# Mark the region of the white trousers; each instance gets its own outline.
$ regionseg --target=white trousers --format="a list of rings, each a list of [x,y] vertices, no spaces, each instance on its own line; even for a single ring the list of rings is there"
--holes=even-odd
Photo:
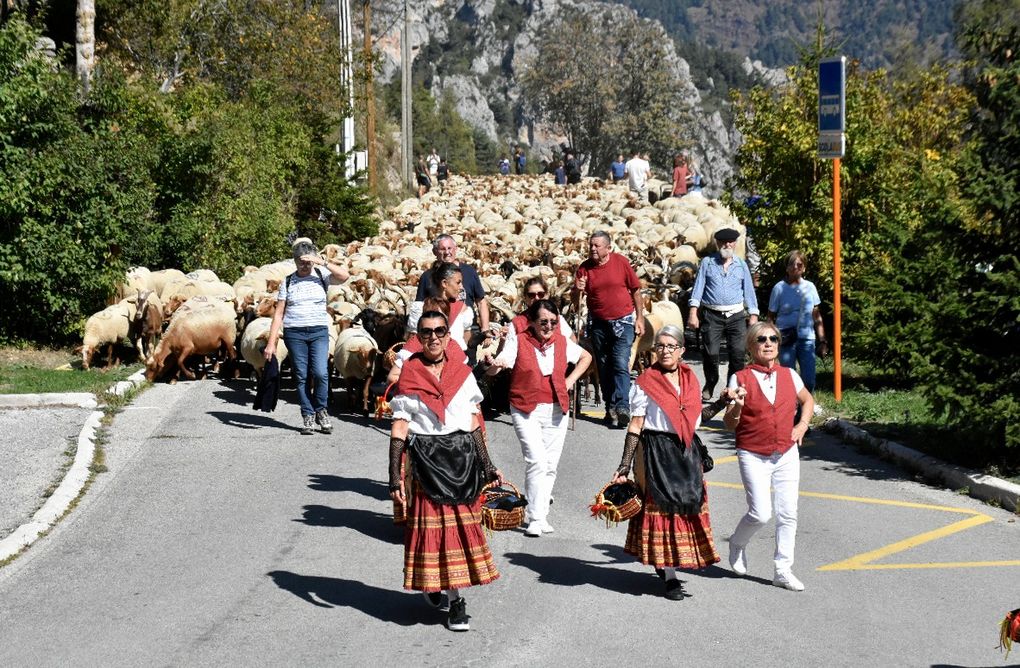
[[[527,521],[545,521],[547,517],[558,464],[562,452],[569,420],[557,404],[538,404],[531,413],[524,413],[515,408],[510,409],[515,432],[520,442],[525,464],[525,486],[524,493],[528,501],[526,512]]]
[[[765,456],[738,449],[737,453],[741,477],[745,490],[748,511],[740,520],[730,540],[731,546],[745,547],[756,531],[769,521],[774,511],[776,518],[776,547],[774,559],[776,573],[790,573],[794,562],[794,557],[800,472],[799,449],[796,445],[782,455]]]

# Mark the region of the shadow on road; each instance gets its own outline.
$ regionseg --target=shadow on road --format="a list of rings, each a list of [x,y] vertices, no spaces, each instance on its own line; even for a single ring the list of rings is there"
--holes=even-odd
[[[575,586],[590,585],[618,593],[636,596],[661,594],[662,584],[650,567],[646,573],[636,572],[614,568],[603,562],[590,562],[570,557],[554,556],[543,556],[517,552],[502,555],[512,564],[524,567],[538,574],[540,583],[571,587]]]
[[[243,429],[256,429],[264,427],[270,427],[282,429],[290,431],[300,431],[297,426],[289,425],[264,414],[252,413],[239,413],[220,411],[210,411],[208,414],[219,420],[226,425]]]
[[[303,512],[303,518],[294,520],[313,526],[340,527],[349,528],[371,538],[384,542],[403,545],[404,540],[404,528],[393,524],[393,520],[390,515],[354,508],[344,508],[340,509],[319,505],[305,505]]]
[[[277,586],[320,608],[349,607],[381,621],[405,626],[442,623],[443,616],[434,614],[430,618],[429,611],[419,595],[375,587],[356,581],[336,578],[302,575],[286,571],[272,571],[267,574]]]
[[[382,501],[390,500],[389,489],[387,485],[379,481],[365,478],[355,477],[350,478],[328,474],[309,474],[309,482],[308,487],[315,491],[332,492],[351,492]]]

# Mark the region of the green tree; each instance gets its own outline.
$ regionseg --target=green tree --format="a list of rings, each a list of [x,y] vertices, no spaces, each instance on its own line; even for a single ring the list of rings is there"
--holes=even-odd
[[[691,116],[682,96],[683,87],[675,54],[667,47],[669,41],[660,24],[640,19],[632,11],[622,8],[601,7],[597,9],[565,9],[537,38],[537,56],[523,68],[520,77],[526,109],[536,120],[548,123],[563,133],[574,148],[591,156],[591,168],[594,173],[603,174],[620,146],[648,152],[658,159],[666,159],[690,142]]]

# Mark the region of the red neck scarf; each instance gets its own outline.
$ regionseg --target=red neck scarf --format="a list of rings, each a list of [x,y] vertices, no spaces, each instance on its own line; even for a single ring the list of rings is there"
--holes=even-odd
[[[657,365],[649,368],[637,378],[636,383],[666,415],[674,429],[684,443],[688,444],[692,441],[696,423],[701,411],[701,394],[700,383],[691,368],[681,363],[678,368],[680,385],[678,397],[677,388]]]
[[[470,366],[465,363],[466,356],[457,343],[451,340],[446,347],[446,360],[439,379],[428,370],[421,354],[417,353],[403,364],[396,388],[396,394],[401,395],[417,396],[438,418],[441,423],[445,423],[445,411],[471,372]]]
[[[750,364],[745,367],[762,373],[767,377],[774,373],[779,369],[783,367],[777,362],[770,368],[763,365],[755,364]]]

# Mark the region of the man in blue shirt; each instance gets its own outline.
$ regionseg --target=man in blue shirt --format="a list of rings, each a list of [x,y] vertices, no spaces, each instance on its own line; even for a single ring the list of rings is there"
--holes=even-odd
[[[699,309],[704,320],[702,335],[703,366],[705,375],[703,399],[710,402],[719,379],[719,353],[722,336],[726,336],[728,352],[728,373],[732,374],[745,367],[745,339],[749,316],[750,324],[757,323],[759,311],[751,275],[746,262],[735,256],[734,251],[739,234],[737,230],[726,228],[717,231],[714,236],[719,251],[701,261],[689,305],[688,326],[694,329],[700,328]]]
[[[611,165],[611,169],[609,175],[614,183],[623,180],[626,175],[626,165],[623,154],[619,154],[616,160]]]

